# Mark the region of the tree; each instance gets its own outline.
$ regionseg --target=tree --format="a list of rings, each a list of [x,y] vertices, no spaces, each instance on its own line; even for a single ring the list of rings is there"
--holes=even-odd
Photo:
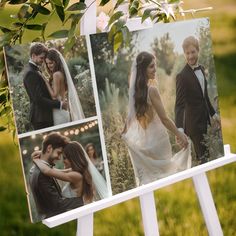
[[[174,44],[171,40],[171,39],[168,32],[162,38],[161,36],[160,41],[157,37],[154,41],[153,46],[152,44],[152,49],[154,52],[155,56],[157,59],[157,66],[163,68],[168,76],[169,75],[170,75],[174,66],[177,56],[175,52],[174,51]]]

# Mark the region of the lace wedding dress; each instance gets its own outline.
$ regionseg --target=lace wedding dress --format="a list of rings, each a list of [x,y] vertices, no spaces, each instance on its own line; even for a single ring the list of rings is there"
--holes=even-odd
[[[85,117],[81,104],[81,103],[74,85],[69,69],[64,58],[61,53],[58,50],[57,53],[58,53],[64,70],[66,83],[67,83],[68,93],[68,99],[69,111],[68,111],[61,109],[53,109],[53,113],[54,125],[56,125],[66,123],[71,121],[75,121],[86,118]],[[60,101],[61,101],[61,97],[56,98]]]
[[[152,107],[153,113],[153,117],[146,127],[144,129],[136,118],[134,104],[134,89],[136,74],[135,67],[131,75],[129,94],[129,109],[127,123],[127,131],[122,136],[123,140],[124,140],[128,147],[128,151],[130,156],[134,171],[137,186],[149,183],[156,180],[170,175],[186,169],[191,167],[191,146],[190,142],[188,146],[185,150],[183,149],[177,153],[173,157],[169,136],[165,127],[162,123],[159,117],[151,104],[151,100],[148,95],[147,101],[150,107]]]
[[[65,123],[70,122],[70,115],[69,111],[62,109],[53,109],[53,119],[54,125],[64,124]],[[61,96],[58,96],[57,98],[60,102],[61,100]]]

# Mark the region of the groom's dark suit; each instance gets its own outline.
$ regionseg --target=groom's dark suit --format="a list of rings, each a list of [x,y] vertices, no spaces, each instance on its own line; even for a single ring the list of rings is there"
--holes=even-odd
[[[32,124],[35,130],[48,127],[53,126],[53,118],[52,109],[55,108],[60,108],[60,102],[57,100],[52,100],[43,78],[38,69],[38,67],[30,62],[25,72],[24,77],[24,85],[30,100],[30,121]]]
[[[192,68],[187,64],[180,73],[176,76],[176,93],[175,116],[176,126],[179,128],[183,128],[185,133],[190,137],[194,145],[195,151],[199,160],[204,157],[205,159],[208,152],[207,151],[206,146],[202,143],[204,139],[203,135],[207,133],[207,125],[210,124],[210,119],[215,113],[215,111],[209,100],[207,89],[207,82],[205,78],[204,68],[201,65],[200,68],[204,76],[204,94],[199,81]]]
[[[36,205],[38,213],[39,214],[41,218],[47,218],[64,212],[81,206],[83,205],[83,201],[82,198],[77,197],[73,198],[63,198],[61,194],[61,190],[60,187],[54,178],[44,175],[36,165],[35,165],[31,168],[30,173],[29,180],[31,189]]]

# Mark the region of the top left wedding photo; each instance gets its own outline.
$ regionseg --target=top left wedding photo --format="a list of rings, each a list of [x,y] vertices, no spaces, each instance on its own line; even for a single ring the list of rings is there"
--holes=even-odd
[[[33,131],[64,124],[70,122],[77,121],[96,116],[96,109],[94,95],[93,85],[91,77],[86,41],[85,37],[82,36],[77,38],[73,47],[69,51],[64,48],[66,39],[60,39],[39,43],[38,42],[21,45],[7,46],[4,50],[6,67],[15,118],[18,134],[22,134]]]

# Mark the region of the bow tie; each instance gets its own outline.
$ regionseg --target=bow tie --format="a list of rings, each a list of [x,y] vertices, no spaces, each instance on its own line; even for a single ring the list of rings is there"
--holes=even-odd
[[[201,70],[201,66],[196,66],[198,67],[194,67],[193,70],[194,71]]]

